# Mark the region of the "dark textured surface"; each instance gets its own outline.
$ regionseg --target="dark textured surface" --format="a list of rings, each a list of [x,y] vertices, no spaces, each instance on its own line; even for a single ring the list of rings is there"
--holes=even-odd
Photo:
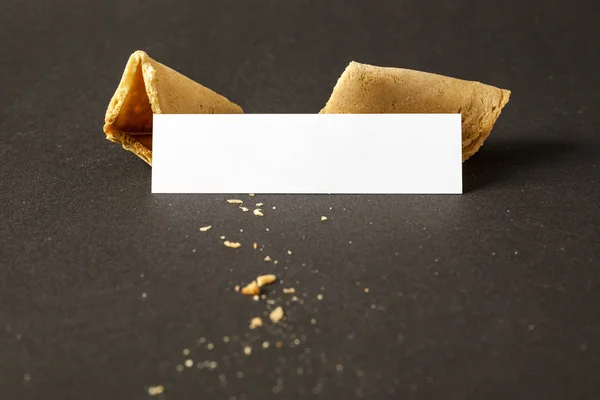
[[[145,399],[147,385],[164,384],[166,399],[359,398],[531,399],[597,399],[600,394],[599,175],[600,140],[597,2],[443,1],[280,1],[3,1],[0,17],[0,239],[0,397],[4,399]],[[483,150],[465,164],[465,196],[237,196],[267,205],[264,219],[225,203],[226,196],[150,195],[150,167],[105,139],[101,129],[104,112],[130,52],[145,49],[151,56],[233,99],[248,112],[318,112],[348,60],[425,70],[489,83],[513,90],[513,97]],[[231,292],[232,285],[273,270],[285,281],[268,297],[284,305],[288,318],[277,329],[269,325],[248,334],[247,321],[272,306]],[[194,362],[218,361],[216,370],[176,369],[187,347]],[[284,303],[283,286],[294,286],[302,302]],[[244,242],[239,250],[224,248],[219,235]],[[215,344],[212,350],[196,344],[201,337]],[[276,267],[261,260],[266,254],[280,261]],[[266,246],[262,253],[250,247],[254,241]],[[253,355],[243,356],[242,348],[251,343]],[[204,234],[197,229],[208,223],[214,227]]]

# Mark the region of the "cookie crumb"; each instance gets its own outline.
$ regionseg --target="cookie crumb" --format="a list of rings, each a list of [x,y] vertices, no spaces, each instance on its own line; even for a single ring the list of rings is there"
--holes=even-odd
[[[23,379],[26,381],[30,381],[31,379],[31,375],[29,373],[25,373]]]
[[[322,294],[318,294],[317,297],[318,300],[323,300],[323,295]]]
[[[258,245],[255,241],[253,244],[253,249],[257,249]]]
[[[244,349],[244,354],[247,356],[251,355],[252,351],[252,348],[249,346],[245,346]]]
[[[238,292],[240,291],[240,285],[236,285],[234,289],[237,293]]]
[[[205,232],[209,230],[209,228],[210,230],[212,226],[209,225],[209,226],[200,227],[199,229],[201,232]]]
[[[270,256],[266,256],[264,259],[265,262],[270,262],[271,260]]]
[[[164,391],[164,386],[162,385],[158,385],[156,386],[151,386],[147,388],[148,395],[155,396],[162,394]]]
[[[257,209],[259,208],[256,209],[253,211],[254,215],[262,217],[263,216],[265,215],[261,212],[261,209]]]
[[[258,295],[254,295],[253,298],[254,301],[259,301],[260,297]]]
[[[224,236],[221,236],[220,239],[223,240],[227,237]]]
[[[244,212],[246,212],[250,210],[246,207],[242,207],[244,206],[240,207],[239,208]]]
[[[272,283],[276,281],[277,277],[273,274],[268,274],[270,275],[262,275],[258,277],[257,277],[256,281],[259,287],[261,287]]]
[[[364,292],[367,293],[369,293],[369,288],[364,288]]]
[[[243,288],[241,289],[241,293],[245,295],[252,296],[260,294],[260,289],[256,281],[253,281],[247,285]]]
[[[284,294],[288,294],[295,293],[295,288],[283,288],[283,292]]]
[[[268,341],[264,341],[262,344],[262,348],[265,349],[269,348],[270,344]]]
[[[237,242],[224,241],[226,242],[222,243],[227,247],[232,248],[237,248],[241,247],[241,243]]]
[[[257,327],[261,327],[263,324],[263,322],[261,318],[259,317],[254,317],[250,322],[250,326],[249,324],[250,329],[254,329]]]
[[[190,354],[190,350],[189,348],[185,348],[184,350],[183,348],[182,354],[186,356]]]
[[[282,348],[283,347],[283,343],[281,341],[277,341],[276,343],[276,347],[278,348]]]
[[[243,201],[238,199],[228,199],[227,202],[231,204],[243,204]]]
[[[291,250],[287,250],[288,255],[292,255],[292,251]]]
[[[321,216],[321,221],[325,221],[329,219],[325,216]]]
[[[256,207],[260,208],[261,207],[264,205],[262,202],[258,202],[260,203],[256,203]]]
[[[250,193],[249,195],[250,197],[254,197],[256,195],[254,193]]]
[[[284,316],[284,312],[281,306],[279,306],[271,312],[269,316],[270,320],[274,323],[278,323],[283,317]]]
[[[273,262],[275,265],[278,264],[278,260],[274,260],[274,262]]]
[[[185,362],[185,366],[188,368],[190,368],[194,365],[193,360],[189,359],[188,358]]]

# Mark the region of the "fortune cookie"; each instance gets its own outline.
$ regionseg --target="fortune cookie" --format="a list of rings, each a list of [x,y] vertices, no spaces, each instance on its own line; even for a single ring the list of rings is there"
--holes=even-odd
[[[152,114],[193,114],[210,113],[214,114],[243,113],[241,108],[224,97],[151,58],[144,51],[136,51],[129,58],[119,85],[109,104],[105,117],[104,131],[108,140],[122,144],[123,148],[132,152],[151,165],[152,161]]]
[[[351,62],[338,80],[328,101],[319,113],[460,113],[462,117],[462,157],[464,161],[477,152],[490,133],[503,108],[509,100],[511,91],[472,81],[467,81],[425,72],[396,68],[381,67]]]

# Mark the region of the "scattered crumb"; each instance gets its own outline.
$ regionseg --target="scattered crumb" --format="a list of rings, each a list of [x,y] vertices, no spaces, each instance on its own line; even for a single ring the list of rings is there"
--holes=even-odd
[[[254,193],[250,193],[249,195],[250,197],[254,197],[256,195]]]
[[[188,368],[190,368],[194,365],[193,360],[189,359],[188,358],[185,362],[185,366]]]
[[[255,241],[253,244],[253,249],[257,249],[258,245]]]
[[[212,350],[214,348],[214,344],[212,343],[208,343],[206,347],[208,350]]]
[[[23,379],[26,381],[30,381],[31,379],[31,375],[29,373],[25,373]]]
[[[258,295],[254,295],[253,298],[254,301],[259,301],[260,297]]]
[[[158,385],[156,386],[151,386],[147,388],[148,395],[155,396],[162,394],[164,391],[164,386],[162,385]]]
[[[367,293],[369,293],[369,288],[364,288],[364,292]]]
[[[300,345],[301,342],[300,339],[296,338],[293,343],[296,345]]]
[[[295,288],[284,288],[283,291],[284,294],[288,294],[295,293]]]
[[[176,366],[176,370],[179,372],[183,371],[184,368],[183,365],[180,364]]]
[[[274,210],[277,208],[274,206],[271,208]]]
[[[288,255],[292,255],[292,251],[291,250],[287,250]]]
[[[234,289],[235,289],[236,292],[239,292],[240,290],[240,285],[236,285]]]
[[[222,243],[227,247],[232,248],[237,248],[241,247],[241,243],[237,242],[224,241],[226,242]]]
[[[250,322],[250,326],[249,324],[250,329],[254,329],[263,325],[263,322],[261,318],[259,317],[254,317]]]
[[[143,299],[147,298],[147,292],[146,294],[145,292],[141,294],[141,296]]]
[[[259,287],[261,287],[272,283],[276,281],[277,279],[275,275],[273,274],[270,274],[266,275],[262,275],[258,277],[257,277],[256,281]]]
[[[198,229],[202,232],[205,232],[209,230],[209,228],[210,230],[212,226],[205,226]]]
[[[282,348],[283,347],[283,343],[281,341],[277,341],[276,343],[276,347],[278,348]]]
[[[262,344],[262,348],[265,349],[269,348],[270,344],[268,341],[264,341]]]
[[[284,314],[283,308],[279,306],[270,313],[269,317],[273,323],[277,323],[283,318]]]
[[[263,216],[265,215],[261,212],[261,209],[257,209],[259,208],[256,209],[253,211],[254,215],[262,217]]]
[[[223,342],[228,343],[230,342],[230,338],[228,336],[224,336],[223,338]]]
[[[228,199],[227,202],[231,204],[243,204],[243,201],[238,199]]]
[[[244,377],[244,375],[243,371],[237,371],[236,373],[236,377],[240,379]]]
[[[531,323],[528,327],[529,330],[534,330],[535,328],[536,327],[532,324]]]
[[[325,216],[321,216],[321,221],[325,221],[329,219]]]
[[[251,355],[252,351],[252,348],[249,346],[245,346],[244,349],[244,354],[247,356]]]
[[[274,260],[273,262],[275,265],[278,264],[278,260]]]
[[[220,239],[223,240],[227,237],[224,236],[221,236]]]
[[[270,256],[266,256],[264,259],[265,262],[270,262],[271,260]]]
[[[242,294],[250,296],[252,296],[260,294],[260,289],[256,281],[253,281],[247,285],[243,288],[241,290]]]
[[[243,233],[243,229],[240,229],[240,232]]]
[[[337,364],[336,366],[336,370],[341,372],[342,370],[343,372],[343,365],[341,364]]]
[[[190,350],[191,349],[187,348],[182,351],[183,355],[187,356],[188,355],[190,354]]]
[[[318,300],[323,300],[323,295],[322,294],[318,294],[317,297]]]
[[[264,205],[261,201],[260,203],[256,203],[256,207],[260,207],[259,208],[263,206]]]
[[[246,212],[250,210],[246,207],[242,207],[244,206],[240,207],[239,208],[244,212]]]
[[[315,318],[312,318],[311,320],[311,324],[313,324],[313,325],[317,323],[315,322],[317,322]]]

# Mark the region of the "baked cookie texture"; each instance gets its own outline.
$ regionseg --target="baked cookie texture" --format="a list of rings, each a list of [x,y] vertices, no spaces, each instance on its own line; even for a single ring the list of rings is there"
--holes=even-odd
[[[324,114],[331,113],[460,113],[462,117],[462,154],[463,162],[479,150],[490,133],[503,108],[509,100],[511,91],[472,81],[467,81],[435,74],[399,68],[381,67],[353,62],[351,62],[338,80],[327,103],[320,113]]]
[[[105,117],[104,131],[108,139],[122,145],[124,149],[131,151],[152,166],[152,114],[194,114],[209,113],[216,114],[243,113],[242,109],[233,102],[170,68],[152,59],[144,51],[136,51],[129,58],[119,85],[109,104]]]

